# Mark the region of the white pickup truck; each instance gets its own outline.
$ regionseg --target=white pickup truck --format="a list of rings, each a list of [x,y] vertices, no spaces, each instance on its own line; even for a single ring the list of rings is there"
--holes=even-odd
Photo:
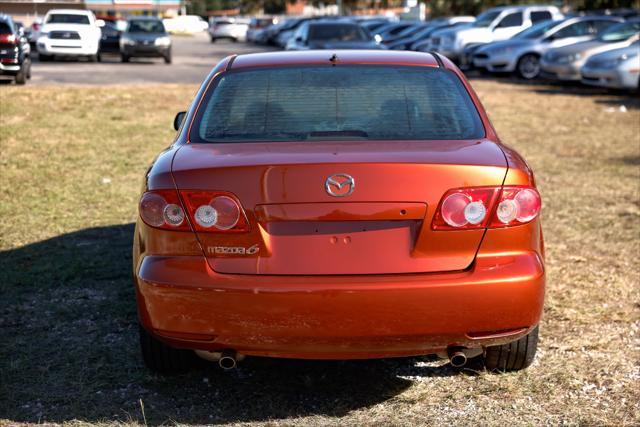
[[[99,44],[101,36],[101,31],[100,27],[104,25],[104,21],[96,19],[93,13],[87,10],[53,9],[46,14],[36,43],[40,61],[50,60],[55,56],[62,56],[85,57],[94,62],[99,59]]]
[[[536,23],[548,20],[560,20],[564,16],[556,6],[506,6],[492,8],[479,15],[474,23],[470,26],[443,30],[433,33],[431,37],[431,48],[455,61],[459,61],[465,47],[474,44],[482,44],[507,39]]]

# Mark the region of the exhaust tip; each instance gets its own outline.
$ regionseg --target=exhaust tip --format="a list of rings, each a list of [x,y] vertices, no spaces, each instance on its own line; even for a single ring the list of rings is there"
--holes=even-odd
[[[219,367],[225,370],[230,370],[236,368],[237,364],[236,356],[235,352],[231,351],[223,351],[219,360],[218,361]]]
[[[457,347],[459,348],[449,348],[448,352],[449,361],[452,366],[457,368],[462,367],[466,364],[468,359],[466,354],[464,348]]]

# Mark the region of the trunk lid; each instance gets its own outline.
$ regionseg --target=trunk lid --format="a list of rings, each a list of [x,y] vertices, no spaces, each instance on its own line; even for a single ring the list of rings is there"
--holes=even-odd
[[[298,275],[395,274],[462,270],[472,263],[485,230],[434,231],[430,228],[432,217],[443,194],[451,188],[470,186],[494,186],[503,184],[507,166],[504,154],[497,144],[488,140],[474,141],[422,141],[400,142],[380,141],[301,142],[210,144],[188,144],[179,149],[174,159],[172,172],[178,189],[232,192],[242,203],[251,227],[250,233],[196,233],[211,268],[218,273],[242,274]],[[338,175],[335,179],[341,182],[351,175],[355,184],[351,193],[333,184],[328,185],[338,198],[327,193],[327,178]]]

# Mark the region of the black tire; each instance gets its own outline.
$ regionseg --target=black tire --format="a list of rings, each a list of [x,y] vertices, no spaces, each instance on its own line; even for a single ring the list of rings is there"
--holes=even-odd
[[[215,43],[216,42],[216,38],[212,37],[211,38],[211,43]]]
[[[519,77],[526,80],[530,80],[535,78],[540,75],[540,59],[538,55],[534,54],[524,54],[518,61],[516,68],[517,73]]]
[[[18,85],[22,85],[26,84],[27,78],[27,68],[28,64],[25,60],[25,62],[23,62],[19,71],[18,72],[15,76],[15,83]]]
[[[194,353],[188,350],[172,348],[151,336],[141,325],[139,329],[141,351],[145,365],[151,370],[160,373],[182,373],[187,371],[193,366],[194,358]]]
[[[122,54],[121,57],[121,62],[126,63],[128,63],[130,61],[130,57],[128,55]]]
[[[172,59],[171,55],[168,55],[164,57],[164,61],[166,64],[170,64],[172,63]]]
[[[95,55],[91,55],[88,57],[88,61],[93,63],[98,62],[98,56],[96,53]]]
[[[518,340],[504,345],[487,347],[484,356],[484,363],[487,370],[494,372],[505,372],[522,370],[528,367],[534,360],[537,348],[539,327],[536,327],[527,335]]]
[[[28,62],[28,66],[26,69],[26,75],[27,79],[31,79],[31,69],[32,63],[30,57],[26,60]]]

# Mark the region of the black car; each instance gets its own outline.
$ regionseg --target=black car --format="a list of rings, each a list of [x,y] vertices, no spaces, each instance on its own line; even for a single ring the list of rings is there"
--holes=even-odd
[[[330,49],[379,49],[383,48],[374,38],[369,32],[356,23],[345,21],[312,21],[302,24],[286,45],[287,50]]]
[[[14,79],[17,84],[25,84],[27,80],[31,77],[31,59],[30,55],[31,51],[28,41],[22,30],[18,29],[12,18],[6,15],[0,15],[0,76],[8,76]]]
[[[117,27],[116,23],[108,21],[106,21],[104,26],[101,29],[101,37],[99,51],[100,54],[105,53],[113,53],[120,54],[120,43],[121,31]]]
[[[161,20],[157,18],[147,17],[136,17],[128,19],[126,31],[121,34],[120,41],[120,50],[122,62],[129,62],[130,58],[135,57],[162,57],[168,65],[172,61],[171,52],[171,40]]]

